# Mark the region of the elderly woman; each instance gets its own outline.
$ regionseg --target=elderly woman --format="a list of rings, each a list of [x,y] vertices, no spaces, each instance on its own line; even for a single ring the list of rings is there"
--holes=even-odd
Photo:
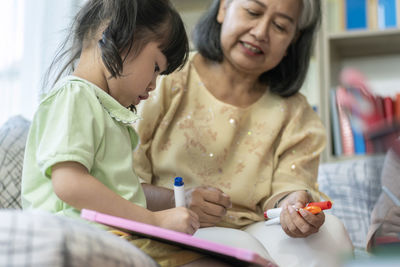
[[[198,52],[192,54],[186,66],[180,71],[161,79],[151,99],[139,106],[138,111],[143,118],[136,126],[142,143],[135,153],[135,167],[144,184],[144,190],[149,192],[148,207],[155,210],[172,207],[174,198],[171,188],[174,176],[183,176],[186,189],[186,205],[198,214],[202,226],[220,226],[201,229],[196,235],[206,238],[216,238],[232,245],[238,239],[240,245],[257,251],[264,255],[268,252],[277,263],[283,266],[335,266],[337,253],[351,253],[352,246],[344,227],[338,219],[321,213],[314,215],[304,210],[295,211],[311,201],[319,200],[320,196],[316,183],[320,154],[325,145],[325,131],[318,116],[299,92],[307,72],[314,38],[320,22],[321,13],[319,0],[216,0],[195,28],[194,41]],[[281,206],[280,225],[264,226],[263,211]]]

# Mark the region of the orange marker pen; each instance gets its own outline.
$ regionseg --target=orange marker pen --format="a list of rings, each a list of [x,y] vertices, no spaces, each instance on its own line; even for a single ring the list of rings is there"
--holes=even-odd
[[[325,201],[321,202],[311,202],[306,205],[303,209],[307,210],[314,214],[317,214],[323,210],[330,209],[332,206],[332,202],[330,201]],[[275,208],[273,209],[268,209],[268,210],[264,212],[264,218],[266,219],[270,219],[274,218],[279,217],[282,210],[282,208]]]
[[[320,213],[323,210],[318,206],[308,206],[307,204],[307,206],[303,208],[305,210],[310,212],[315,215],[316,214]]]

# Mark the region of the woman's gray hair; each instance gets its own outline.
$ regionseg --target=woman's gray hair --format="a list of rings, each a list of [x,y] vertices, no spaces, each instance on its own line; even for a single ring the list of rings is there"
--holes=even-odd
[[[314,23],[316,22],[314,21],[319,19],[318,14],[319,13],[315,12],[316,6],[316,1],[312,0],[302,0],[303,5],[302,6],[302,13],[301,13],[298,25],[298,28],[301,30],[305,28]]]
[[[287,50],[287,54],[276,67],[260,75],[259,81],[269,86],[271,91],[281,96],[290,96],[298,92],[303,84],[307,73],[316,33],[319,29],[321,18],[321,0],[302,0],[303,4],[302,12],[299,19],[298,30],[298,37],[290,45]],[[220,40],[221,24],[217,22],[216,18],[219,10],[220,0],[214,0],[207,12],[203,16],[196,25],[193,34],[193,42],[196,48],[203,57],[216,62],[222,62],[224,58]]]

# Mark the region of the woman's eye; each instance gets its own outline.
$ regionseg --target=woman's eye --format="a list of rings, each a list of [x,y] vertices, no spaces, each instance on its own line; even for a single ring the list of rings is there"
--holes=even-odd
[[[259,13],[254,11],[250,9],[246,9],[247,13],[251,16],[255,16],[254,17],[259,15]]]
[[[159,64],[155,64],[155,69],[154,70],[155,72],[159,72],[160,71],[160,67],[157,65]]]
[[[275,23],[274,24],[275,28],[279,31],[281,32],[285,32],[286,30],[286,28],[285,27],[280,25],[281,24]]]

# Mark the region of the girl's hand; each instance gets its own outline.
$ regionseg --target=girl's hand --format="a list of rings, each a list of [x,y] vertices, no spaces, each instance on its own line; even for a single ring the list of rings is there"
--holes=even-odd
[[[305,191],[298,191],[290,194],[283,200],[282,205],[282,211],[280,217],[280,221],[282,228],[286,234],[292,237],[306,237],[314,233],[318,232],[319,228],[321,227],[325,220],[325,216],[323,212],[318,213],[320,214],[313,215],[312,213],[302,209],[311,200],[309,194]],[[295,211],[299,208],[299,212]]]
[[[161,211],[154,212],[155,220],[157,226],[168,229],[181,232],[192,235],[195,233],[200,226],[199,219],[198,215],[194,212],[184,207],[176,207],[178,208],[169,209]]]
[[[224,193],[219,189],[213,187],[205,186],[199,186],[201,187],[192,188],[185,191],[186,197],[186,206],[193,211],[198,215],[201,227],[205,227],[214,226],[221,221],[223,217],[226,213],[228,208],[232,206],[229,196]]]

